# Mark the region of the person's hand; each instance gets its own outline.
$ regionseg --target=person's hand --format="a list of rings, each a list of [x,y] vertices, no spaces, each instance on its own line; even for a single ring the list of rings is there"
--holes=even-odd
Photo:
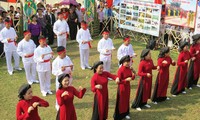
[[[83,39],[82,44],[85,44],[85,41]]]
[[[183,61],[186,63],[188,63],[188,60]]]
[[[61,71],[65,71],[65,68],[67,67],[63,66],[61,67]]]
[[[18,37],[17,35],[15,38],[15,41],[17,41]]]
[[[102,85],[98,84],[99,85],[95,85],[95,88],[100,89],[102,89]]]
[[[12,41],[11,38],[8,38],[7,41],[10,42]]]
[[[44,58],[45,54],[43,54],[41,55],[42,59]]]
[[[137,54],[135,53],[132,55],[135,57],[137,57]]]
[[[79,91],[83,90],[83,87],[81,86],[79,86]]]
[[[193,61],[197,58],[194,57],[192,57],[192,61]]]
[[[196,51],[196,55],[200,52],[198,51],[200,50]]]
[[[169,63],[165,60],[161,63],[165,64]]]
[[[31,105],[35,108],[41,104],[39,102],[35,102]]]
[[[63,97],[67,95],[68,95],[70,94],[66,91],[62,93],[61,97]]]
[[[150,73],[149,73],[147,73],[147,77],[149,77],[150,79],[151,75]]]
[[[28,109],[28,113],[30,113],[33,109],[34,111],[34,107],[32,106],[31,105]]]
[[[106,52],[109,52],[111,50],[106,49]]]
[[[54,52],[51,52],[52,57],[54,54]]]
[[[160,66],[157,66],[157,70],[160,70]]]
[[[131,81],[132,79],[133,78],[130,77],[126,78],[126,81]]]
[[[120,81],[118,77],[117,77],[115,81],[117,83],[121,82]]]
[[[75,22],[77,22],[77,18],[76,17]]]
[[[176,61],[173,60],[172,63],[175,64],[176,64]]]

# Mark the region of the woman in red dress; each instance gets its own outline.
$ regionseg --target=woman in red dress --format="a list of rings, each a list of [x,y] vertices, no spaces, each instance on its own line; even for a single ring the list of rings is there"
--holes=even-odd
[[[191,47],[190,48],[190,53],[193,58],[194,56],[194,61],[191,61],[189,67],[187,79],[187,88],[192,89],[193,85],[194,86],[200,87],[200,85],[197,84],[198,82],[200,71],[200,34],[197,34],[192,36],[193,40],[193,43]]]
[[[108,115],[108,88],[107,86],[108,82],[108,78],[111,78],[117,82],[119,82],[119,78],[117,76],[105,71],[103,71],[103,63],[104,62],[100,61],[95,63],[94,64],[92,68],[94,70],[94,74],[92,78],[91,79],[91,89],[93,93],[94,91],[94,104],[93,109],[92,120],[106,120]]]
[[[170,65],[176,66],[175,65],[175,61],[172,61],[171,57],[170,56],[170,49],[169,47],[165,47],[160,50],[160,53],[158,57],[158,65],[159,70],[156,81],[154,88],[154,89],[151,100],[155,103],[153,104],[157,104],[157,102],[161,102],[167,100],[165,99],[169,100],[170,99],[166,96],[167,94],[167,90],[169,82],[169,69]]]
[[[188,43],[186,42],[180,42],[180,44],[179,49],[180,53],[178,57],[177,65],[178,65],[175,75],[171,90],[171,95],[175,97],[177,95],[181,93],[186,94],[185,88],[186,86],[186,80],[188,69],[188,63],[191,58],[190,52],[188,50]]]
[[[146,49],[142,51],[141,56],[141,60],[139,66],[138,74],[140,77],[136,94],[136,97],[133,103],[132,104],[132,108],[137,108],[135,109],[141,111],[141,107],[146,106],[144,107],[150,108],[151,106],[147,104],[148,99],[150,99],[151,95],[152,79],[152,71],[153,69],[157,69],[156,65],[155,67],[151,58],[151,54],[150,49]]]
[[[69,81],[70,77],[69,74],[64,74],[66,73],[62,74],[58,77],[58,80],[60,84],[59,88],[56,93],[56,97],[58,104],[60,107],[60,108],[57,114],[57,120],[77,120],[74,104],[73,105],[74,96],[79,97],[77,98],[82,98],[84,95],[86,91],[86,89],[81,87],[80,85],[79,90],[79,91],[72,86],[69,86]]]
[[[18,96],[20,99],[17,105],[16,112],[16,116],[17,120],[40,120],[40,118],[38,114],[38,107],[48,107],[49,105],[50,104],[46,101],[36,96],[33,96],[31,85],[27,84],[25,84],[21,86],[19,90],[19,94]]]
[[[117,97],[115,111],[114,116],[114,120],[121,120],[125,118],[128,119],[130,119],[129,113],[130,93],[130,81],[134,80],[135,76],[135,75],[130,67],[130,63],[131,59],[129,55],[126,55],[120,59],[119,63],[121,66],[118,71],[118,75],[120,82],[118,84]]]

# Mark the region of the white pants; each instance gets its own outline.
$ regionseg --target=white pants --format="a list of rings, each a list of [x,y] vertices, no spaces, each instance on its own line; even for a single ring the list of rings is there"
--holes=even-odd
[[[22,63],[24,64],[25,74],[26,72],[26,78],[29,84],[30,83],[31,83],[35,81],[36,79],[36,63],[30,62],[26,62]]]
[[[19,56],[16,51],[13,51],[9,52],[5,52],[7,66],[8,72],[13,72],[12,61],[12,55],[14,57],[15,67],[13,68],[19,68],[20,57]]]
[[[103,60],[99,60],[102,61],[103,61],[104,72],[105,71],[110,72],[111,66],[111,60],[105,60],[107,61]]]
[[[68,39],[64,38],[59,38],[58,36],[57,41],[57,46],[62,46],[66,48],[66,44],[67,44],[66,40]]]
[[[51,84],[51,71],[47,71],[45,72],[38,72],[39,82],[40,80],[40,85],[41,93],[46,93],[52,91],[50,90]]]
[[[89,60],[89,49],[79,49],[80,53],[80,60],[81,68],[89,67],[88,58]]]

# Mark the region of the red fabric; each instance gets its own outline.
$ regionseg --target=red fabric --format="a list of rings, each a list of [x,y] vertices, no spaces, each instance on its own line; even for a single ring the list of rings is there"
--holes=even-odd
[[[51,60],[49,59],[45,60],[44,59],[43,63],[48,62]]]
[[[68,12],[63,12],[62,15],[63,13],[63,18],[66,20],[68,18],[69,14]]]
[[[24,31],[24,36],[27,36],[25,35],[30,34],[30,31],[26,31],[25,33]]]
[[[26,58],[30,58],[30,57],[34,56],[34,53],[31,54],[27,56],[26,57]]]
[[[43,39],[39,39],[39,41],[46,41],[46,38],[41,38]]]
[[[74,88],[73,86],[70,86],[66,88],[58,89],[58,91],[56,93],[56,97],[58,104],[60,107],[60,120],[77,120],[74,104],[73,105],[74,96],[79,97],[77,98],[82,98],[84,95],[86,91],[86,89],[85,88],[79,92],[79,91]],[[62,93],[64,92],[67,91],[68,93],[69,94],[63,97],[61,97]]]
[[[7,2],[16,3],[18,1],[16,0],[7,0]]]
[[[132,71],[130,68],[130,67],[121,66],[118,71],[118,74],[117,74],[120,80],[120,83],[118,84],[119,94],[119,104],[118,102],[119,106],[118,104],[119,108],[119,112],[120,114],[123,113],[127,112],[129,108],[130,94],[130,82],[125,80],[127,79],[125,78],[132,77],[132,80],[136,79],[135,78],[135,76],[133,76]]]
[[[101,75],[96,73],[95,73],[91,79],[91,90],[96,94],[93,96],[97,96],[99,116],[99,120],[102,120],[107,119],[108,115],[108,88],[107,86],[108,82],[108,78],[111,78],[115,80],[117,77],[116,75],[110,74],[111,73],[105,71],[105,73],[104,71]],[[102,89],[96,89],[95,86],[96,85],[98,84],[102,85]]]
[[[113,6],[113,0],[108,0],[106,1],[109,9],[111,7]]]
[[[142,60],[139,65],[138,75],[140,76],[139,85],[138,83],[138,88],[139,90],[139,86],[142,81],[143,87],[143,94],[142,99],[143,97],[142,102],[144,103],[148,102],[147,101],[151,96],[152,80],[152,76],[150,77],[151,78],[147,77],[147,73],[150,73],[152,75],[152,69],[157,69],[156,65],[155,67],[152,60]],[[138,90],[137,91],[138,93]]]
[[[89,48],[92,48],[91,42],[90,41],[88,42]]]
[[[200,48],[200,44],[194,44],[196,45],[192,45],[190,48],[190,52],[191,56],[196,58],[194,61],[194,80],[198,80],[200,72]],[[199,51],[199,52],[196,56],[196,51]]]
[[[164,58],[159,58],[158,61],[158,66],[160,67],[159,72],[158,81],[157,96],[158,97],[166,97],[168,85],[169,83],[169,68],[171,64],[174,66],[175,66],[175,63],[172,63],[172,61],[171,57],[162,57]],[[162,63],[164,60],[167,61],[167,64]]]
[[[190,52],[188,51],[182,51],[179,55],[178,59],[177,64],[180,68],[179,78],[178,83],[178,91],[177,92],[181,91],[181,90],[185,89],[186,85],[186,80],[188,68],[188,63],[186,63],[183,61],[188,60],[189,63],[189,61],[191,57]]]
[[[62,53],[66,52],[66,49],[63,50],[59,52],[58,51],[58,55],[62,54]]]
[[[158,4],[162,4],[162,0],[155,0],[154,3]]]
[[[125,41],[130,41],[130,37],[128,37],[123,40]]]
[[[29,107],[33,105],[32,104],[35,102],[39,102],[40,103],[40,107],[48,107],[49,105],[50,104],[46,101],[36,96],[32,96],[34,97],[30,100],[20,100],[17,105],[16,112],[16,119],[19,120],[40,120],[40,118],[38,114],[38,107],[37,107],[29,113],[27,112]]]

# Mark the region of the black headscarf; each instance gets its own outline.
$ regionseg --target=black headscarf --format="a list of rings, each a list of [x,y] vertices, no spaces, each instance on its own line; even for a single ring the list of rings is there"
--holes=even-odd
[[[144,49],[141,54],[140,58],[142,59],[140,60],[144,60],[145,56],[147,56],[150,51],[150,49]]]
[[[165,54],[169,52],[170,50],[170,48],[169,47],[165,47],[161,49],[159,54],[158,57],[159,58],[165,57]]]
[[[124,63],[125,62],[130,62],[130,57],[131,56],[127,55],[123,57],[122,57],[119,62],[120,65]]]
[[[31,85],[27,84],[23,84],[19,89],[18,92],[18,96],[20,100],[24,99],[24,96],[28,90],[29,89],[31,88]]]
[[[98,61],[97,63],[96,61],[91,69],[92,71],[93,69],[95,74],[96,73],[96,69],[97,69],[99,65],[103,65],[103,61]]]
[[[193,42],[193,44],[197,44],[196,43],[200,38],[200,34],[196,34],[192,36]]]
[[[65,73],[62,74],[58,76],[59,88],[60,90],[63,86],[62,85],[62,82],[66,76],[67,77],[70,78],[70,75]]]
[[[184,47],[188,45],[188,42],[182,41],[181,41],[179,45],[179,52],[181,52],[182,51]]]

